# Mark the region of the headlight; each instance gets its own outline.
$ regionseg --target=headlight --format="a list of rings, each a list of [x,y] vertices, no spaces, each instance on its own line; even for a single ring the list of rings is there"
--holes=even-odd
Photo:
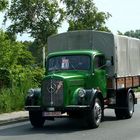
[[[79,97],[83,98],[85,96],[86,92],[84,89],[80,89],[78,92]]]
[[[28,97],[33,97],[34,95],[34,89],[29,89],[28,92]]]

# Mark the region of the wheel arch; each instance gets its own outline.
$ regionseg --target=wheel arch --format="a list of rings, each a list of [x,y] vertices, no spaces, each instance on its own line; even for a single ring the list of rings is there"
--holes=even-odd
[[[93,107],[94,102],[95,98],[99,98],[100,102],[101,100],[102,109],[104,109],[104,101],[102,93],[98,91],[97,90],[93,96],[91,103],[91,107]]]
[[[127,94],[132,93],[133,99],[134,101],[135,99],[135,97],[134,90],[130,88],[129,90],[128,88]]]

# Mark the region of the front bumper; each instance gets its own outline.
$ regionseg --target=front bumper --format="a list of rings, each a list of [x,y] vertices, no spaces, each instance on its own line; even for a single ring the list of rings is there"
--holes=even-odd
[[[30,111],[46,111],[50,112],[55,111],[60,111],[64,112],[71,111],[77,111],[90,110],[91,109],[89,105],[68,105],[70,106],[62,107],[49,107],[35,106],[25,106],[25,110]]]

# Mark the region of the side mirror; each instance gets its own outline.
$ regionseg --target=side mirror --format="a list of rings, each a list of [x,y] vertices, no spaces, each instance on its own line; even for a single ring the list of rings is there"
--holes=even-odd
[[[112,65],[111,61],[109,60],[107,60],[105,65],[108,67]]]

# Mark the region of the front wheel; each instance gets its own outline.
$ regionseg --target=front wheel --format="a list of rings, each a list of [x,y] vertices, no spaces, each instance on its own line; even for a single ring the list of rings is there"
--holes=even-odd
[[[98,125],[100,125],[103,113],[103,111],[100,99],[97,97],[96,97],[93,102],[93,106],[91,110],[88,112],[86,120],[89,128],[96,128],[100,126]]]
[[[34,126],[36,128],[43,127],[45,120],[42,116],[42,112],[40,111],[29,111],[29,119],[33,127]]]

